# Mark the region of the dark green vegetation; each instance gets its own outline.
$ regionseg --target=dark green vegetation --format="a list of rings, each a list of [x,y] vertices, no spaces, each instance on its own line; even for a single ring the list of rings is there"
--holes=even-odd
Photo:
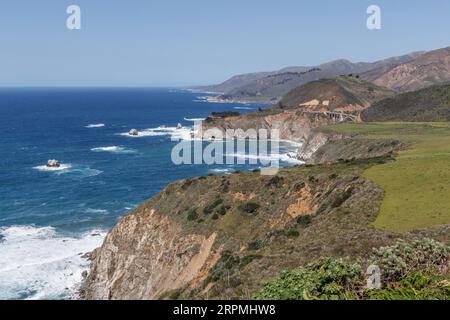
[[[366,259],[335,259],[329,258],[317,260],[290,271],[283,271],[280,277],[265,284],[263,288],[252,296],[256,299],[294,300],[327,299],[361,299],[404,300],[435,299],[450,300],[450,277],[448,264],[450,260],[450,247],[427,238],[409,242],[399,241],[391,246],[374,249],[370,257]],[[370,265],[377,265],[381,271],[381,289],[367,289],[367,278],[364,270]]]
[[[340,76],[340,77],[329,79],[323,79],[311,82],[302,86],[296,88],[284,96],[279,103],[280,108],[296,108],[301,104],[316,99],[322,101],[327,99],[330,103],[328,107],[329,110],[334,110],[338,108],[344,108],[349,105],[359,106],[361,108],[369,107],[372,103],[394,95],[394,92],[386,88],[375,85],[371,83],[352,76]]]
[[[233,117],[240,116],[240,113],[238,112],[234,112],[231,111],[227,112],[212,112],[210,116],[205,119],[204,121],[206,124],[210,124],[214,123],[215,119],[224,119],[229,117]]]
[[[361,114],[364,121],[414,121],[426,122],[433,121],[450,121],[450,85],[446,85],[434,86],[420,90],[397,95],[397,96],[380,101],[376,103],[370,108],[366,110]]]
[[[212,115],[214,117],[223,118],[235,116],[239,116],[241,114],[238,112],[229,111],[227,112],[212,112],[211,116]]]

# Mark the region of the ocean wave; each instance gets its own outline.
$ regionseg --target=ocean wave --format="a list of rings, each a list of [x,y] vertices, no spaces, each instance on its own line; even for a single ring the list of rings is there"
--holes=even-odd
[[[204,121],[206,119],[204,118],[184,118],[185,121],[189,121],[194,122]]]
[[[275,162],[279,161],[288,163],[293,164],[303,164],[304,162],[296,158],[296,153],[294,152],[287,152],[289,153],[273,154],[255,154],[233,153],[229,153],[225,154],[226,157],[230,157],[247,161],[254,160],[258,161],[271,162]]]
[[[138,131],[138,134],[134,136],[129,134],[128,132],[121,133],[118,135],[125,136],[131,138],[139,138],[157,136],[169,136],[173,141],[184,140],[192,140],[191,135],[191,127],[184,127],[180,128],[172,127],[158,127],[156,128],[151,128],[145,129]]]
[[[89,167],[75,167],[70,171],[69,172],[70,174],[78,178],[84,178],[93,177],[99,175],[103,173],[103,171],[95,169],[93,169]]]
[[[136,153],[136,150],[132,149],[128,149],[120,146],[109,146],[105,147],[100,147],[92,148],[91,151],[96,152],[107,152],[121,154]]]
[[[48,167],[45,165],[33,167],[33,169],[44,172],[50,172],[56,175],[65,175],[72,176],[78,178],[83,178],[96,176],[104,172],[103,171],[91,168],[87,166],[77,166],[70,164],[61,164],[60,167]]]
[[[103,127],[106,125],[102,123],[97,123],[99,124],[90,124],[84,127],[87,128],[98,128]]]
[[[60,164],[60,166],[58,167],[49,167],[45,165],[44,165],[33,167],[33,169],[40,171],[59,172],[63,171],[67,171],[72,168],[72,165],[70,164]]]
[[[100,246],[105,236],[105,232],[100,230],[93,230],[78,237],[70,237],[59,234],[53,227],[38,227],[26,225],[0,228],[0,249],[1,253],[0,266],[0,299],[66,299],[75,298],[82,279],[82,272],[88,268],[89,262],[81,256]]]
[[[247,107],[234,107],[234,109],[241,110],[255,110],[255,108]]]
[[[108,212],[108,210],[102,209],[88,208],[83,211],[86,213],[103,214],[107,214]]]
[[[230,173],[234,171],[234,169],[230,168],[218,168],[214,169],[210,169],[209,171],[213,173]]]

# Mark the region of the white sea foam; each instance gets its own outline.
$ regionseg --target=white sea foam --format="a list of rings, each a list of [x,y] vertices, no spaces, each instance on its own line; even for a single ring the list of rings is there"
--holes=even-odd
[[[59,175],[65,174],[78,178],[83,178],[96,176],[104,172],[103,171],[91,168],[87,166],[75,166],[71,164],[61,164],[60,167],[48,167],[45,165],[33,167],[33,169],[44,172],[50,172],[54,174]]]
[[[203,121],[206,119],[204,118],[184,118],[185,121],[189,121],[194,122]]]
[[[172,127],[159,127],[155,128],[151,128],[140,130],[138,131],[138,135],[135,136],[131,135],[127,132],[118,134],[124,136],[131,138],[137,138],[157,136],[170,136],[171,140],[192,140],[191,135],[191,127],[184,127],[180,128]]]
[[[72,165],[70,164],[60,164],[60,166],[58,167],[49,167],[45,165],[44,165],[33,167],[33,169],[41,171],[48,171],[52,172],[61,171],[67,171],[72,168]]]
[[[103,173],[103,171],[95,169],[93,169],[89,167],[83,167],[79,166],[81,167],[75,167],[70,171],[70,175],[71,174],[78,178],[86,178],[95,176],[99,175]]]
[[[82,278],[82,272],[88,268],[89,262],[81,256],[100,246],[105,235],[102,231],[94,230],[77,237],[71,237],[60,235],[53,227],[16,226],[0,228],[0,250],[1,254],[0,265],[0,299],[49,299],[74,298]]]
[[[107,214],[108,212],[108,210],[102,209],[88,208],[83,211],[87,213],[102,214]]]
[[[234,171],[234,169],[230,168],[218,168],[214,169],[210,169],[209,171],[215,173],[230,173]]]
[[[246,107],[234,107],[234,109],[243,110],[253,110],[256,108]]]
[[[268,155],[261,154],[227,153],[226,156],[229,157],[233,158],[242,159],[246,161],[252,160],[268,162],[275,162],[279,161],[286,162],[292,164],[303,164],[304,162],[300,160],[299,160],[294,156],[296,156],[294,152],[287,152],[289,153],[273,154],[266,154]]]
[[[100,147],[92,148],[91,151],[98,152],[107,152],[120,154],[135,153],[136,153],[136,150],[130,149],[124,148],[126,147],[116,146],[109,146],[105,147]]]
[[[98,128],[103,127],[106,125],[102,123],[97,123],[99,124],[90,124],[84,127],[87,128]]]

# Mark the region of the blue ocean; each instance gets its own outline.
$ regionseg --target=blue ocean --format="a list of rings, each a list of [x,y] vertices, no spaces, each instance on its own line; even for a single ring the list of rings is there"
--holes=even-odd
[[[100,246],[106,233],[122,216],[178,179],[209,174],[226,174],[238,170],[250,170],[259,166],[254,164],[228,165],[174,165],[171,160],[171,150],[177,142],[173,140],[174,134],[189,132],[194,120],[204,118],[214,111],[227,111],[250,112],[266,105],[227,103],[210,103],[205,100],[206,95],[178,89],[34,89],[0,89],[0,144],[2,152],[0,159],[0,299],[74,299],[84,271],[89,263],[83,255]],[[58,168],[46,168],[48,159],[57,159],[62,165]],[[280,153],[296,150],[294,145],[287,143],[281,145]],[[140,134],[132,138],[128,133],[134,127]],[[183,129],[174,129],[180,123]]]

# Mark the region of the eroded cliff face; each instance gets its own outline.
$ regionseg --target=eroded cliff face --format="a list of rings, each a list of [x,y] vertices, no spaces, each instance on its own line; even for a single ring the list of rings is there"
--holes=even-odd
[[[240,129],[244,131],[251,129],[257,130],[264,129],[271,130],[278,130],[280,139],[302,143],[308,140],[314,129],[325,125],[337,123],[336,120],[318,115],[314,115],[303,112],[301,109],[291,109],[283,111],[263,111],[260,113],[253,113],[240,116],[228,117],[221,119],[215,119],[209,123],[204,123],[204,130],[218,128],[225,137],[226,129]],[[239,138],[244,136],[238,134],[234,135]]]
[[[143,208],[137,214],[129,215],[123,218],[120,222],[107,236],[101,248],[96,250],[91,268],[91,272],[87,280],[87,284],[84,288],[85,299],[155,299],[164,292],[184,286],[197,277],[211,253],[211,249],[218,233],[214,232],[208,237],[197,234],[188,234],[180,236],[181,225],[172,220],[168,217],[157,213],[155,209]]]
[[[369,225],[376,217],[384,192],[361,176],[362,171],[372,164],[368,162],[342,163],[329,166],[296,167],[282,170],[275,176],[262,176],[257,172],[239,173],[223,176],[213,176],[190,179],[176,182],[123,218],[108,234],[101,248],[94,252],[90,272],[82,288],[82,294],[87,299],[158,299],[162,298],[211,299],[249,298],[251,293],[259,289],[261,285],[278,274],[281,270],[290,269],[319,257],[361,256],[367,254],[372,247],[377,247],[391,242],[398,237],[412,238],[414,234],[395,234],[373,229]],[[437,229],[428,232],[427,236],[436,237],[447,234],[449,230]]]
[[[309,145],[320,145],[316,150],[305,159],[306,164],[311,164],[315,165],[320,164],[333,164],[341,161],[362,160],[367,159],[392,157],[399,151],[406,147],[405,143],[395,140],[377,140],[357,139],[329,133],[330,134],[325,134],[322,139],[318,133],[318,136],[321,142],[317,144],[311,143]]]

